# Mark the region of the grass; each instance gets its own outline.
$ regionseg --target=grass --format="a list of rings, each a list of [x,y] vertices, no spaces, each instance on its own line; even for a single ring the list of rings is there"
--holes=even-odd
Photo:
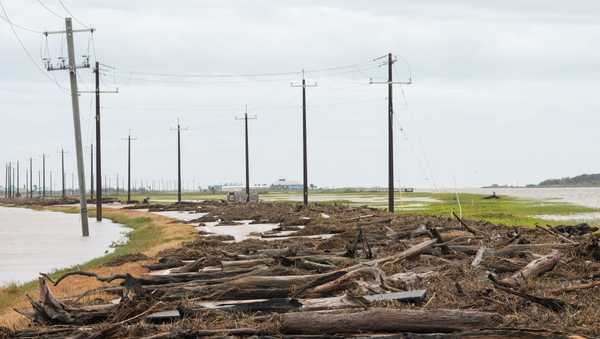
[[[132,229],[128,236],[128,241],[125,245],[117,247],[109,254],[89,261],[81,265],[76,265],[77,269],[86,270],[98,268],[117,257],[129,254],[156,252],[170,244],[174,245],[192,237],[194,233],[191,226],[171,223],[169,219],[157,215],[143,216],[138,212],[106,208],[103,212],[104,217]],[[25,299],[25,295],[36,291],[38,285],[37,280],[22,284],[11,283],[4,287],[0,288],[0,315],[14,307]],[[56,207],[51,210],[69,213],[78,213],[78,207]],[[51,276],[55,278],[75,268],[71,267],[52,272]],[[90,209],[90,217],[95,216],[95,209]]]
[[[495,223],[508,225],[531,226],[548,224],[553,225],[566,223],[562,221],[549,221],[535,217],[539,215],[565,215],[579,213],[600,212],[600,209],[584,207],[558,201],[548,201],[532,200],[503,196],[499,199],[484,199],[482,195],[463,193],[456,194],[448,193],[412,192],[414,193],[396,193],[396,213],[403,214],[420,214],[450,216],[453,210],[458,214],[462,211],[463,217],[470,219],[484,220]],[[310,200],[328,203],[348,204],[354,206],[365,205],[378,208],[387,208],[387,192],[366,191],[362,192],[342,189],[335,190],[315,190],[310,192]],[[261,199],[269,201],[301,201],[302,197],[301,192],[271,192],[261,194]],[[223,199],[226,194],[197,194],[183,193],[183,200],[206,200]],[[176,195],[169,193],[155,193],[147,195],[153,200],[158,201],[176,201]],[[433,199],[437,202],[421,202],[414,200],[423,199]],[[144,195],[134,195],[134,199],[139,200],[143,199]]]
[[[515,226],[533,226],[537,224],[544,225],[553,225],[564,224],[564,221],[549,221],[535,217],[541,215],[566,215],[579,213],[600,212],[600,209],[589,208],[563,202],[530,200],[503,196],[499,199],[484,199],[483,195],[459,193],[457,201],[456,194],[446,193],[433,193],[426,196],[440,201],[433,203],[427,204],[417,211],[405,211],[400,207],[396,209],[397,213],[404,214],[421,214],[450,216],[453,210],[458,214],[461,210],[463,217],[468,219],[485,220],[494,223]],[[403,193],[402,196],[409,197],[413,195],[409,193]],[[460,208],[458,202],[460,200]]]

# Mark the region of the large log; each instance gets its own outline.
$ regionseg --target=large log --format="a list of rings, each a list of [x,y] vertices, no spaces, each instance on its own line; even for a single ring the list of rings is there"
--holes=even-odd
[[[559,262],[561,257],[560,252],[553,250],[550,254],[534,260],[532,261],[523,268],[511,276],[500,281],[500,283],[507,286],[516,287],[528,280],[536,277],[540,275],[553,269],[558,262]]]
[[[346,334],[362,332],[391,333],[404,331],[424,333],[451,332],[493,327],[500,320],[500,316],[496,313],[461,310],[419,310],[375,308],[363,312],[347,313],[338,313],[306,312],[285,314],[281,315],[281,332],[285,334]]]
[[[33,321],[40,324],[54,325],[58,324],[77,325],[93,324],[104,321],[109,316],[117,305],[103,305],[102,307],[84,308],[69,307],[54,297],[47,284],[46,279],[39,277],[39,301],[35,301],[29,297],[29,299],[34,311],[32,318]]]

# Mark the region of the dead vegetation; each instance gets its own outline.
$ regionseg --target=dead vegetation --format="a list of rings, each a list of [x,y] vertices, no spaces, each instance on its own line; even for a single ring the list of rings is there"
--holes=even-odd
[[[179,210],[209,213],[192,223],[216,222],[230,225],[239,220],[251,220],[255,223],[280,223],[279,229],[241,242],[233,242],[228,237],[205,235],[180,247],[163,251],[148,268],[160,272],[135,276],[125,273],[105,276],[85,271],[71,272],[56,280],[40,277],[40,299],[31,299],[32,310],[18,310],[32,321],[33,327],[17,330],[0,328],[0,336],[23,338],[185,338],[208,337],[297,338],[382,338],[390,333],[395,338],[569,338],[576,334],[592,336],[600,333],[598,301],[600,296],[594,289],[600,285],[600,265],[597,261],[598,242],[589,229],[551,228],[508,228],[488,223],[427,216],[392,216],[379,210],[333,205],[315,205],[307,209],[287,203],[232,204],[221,202],[206,202],[195,204],[150,206],[151,210]],[[52,293],[53,285],[68,284],[72,276],[85,276],[105,283],[105,288],[59,300]],[[332,236],[327,238],[311,237],[324,234]]]

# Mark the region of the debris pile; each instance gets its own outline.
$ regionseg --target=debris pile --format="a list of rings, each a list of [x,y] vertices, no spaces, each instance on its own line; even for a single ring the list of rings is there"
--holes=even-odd
[[[185,211],[207,214],[188,222],[199,226],[224,224],[246,227],[252,223],[279,224],[276,229],[237,242],[223,234],[203,234],[179,248],[164,251],[148,268],[150,272],[141,276],[126,274],[102,276],[92,272],[72,271],[55,280],[43,274],[40,280],[40,299],[31,301],[32,309],[18,311],[32,320],[34,326],[25,330],[13,331],[0,328],[0,334],[18,338],[187,338],[210,337],[295,338],[389,338],[390,333],[395,338],[570,338],[574,335],[599,335],[600,294],[593,290],[600,282],[600,264],[596,258],[598,244],[591,228],[579,227],[576,231],[546,227],[529,228],[507,227],[486,222],[428,216],[393,216],[377,209],[315,204],[308,208],[288,203],[251,203],[203,202],[194,204],[142,205],[152,211]],[[67,284],[72,275],[83,275],[106,283],[106,287],[61,300],[52,295],[52,285]]]

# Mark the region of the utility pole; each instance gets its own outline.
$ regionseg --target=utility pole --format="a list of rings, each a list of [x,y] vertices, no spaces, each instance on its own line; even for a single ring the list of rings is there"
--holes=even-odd
[[[94,199],[94,148],[92,143],[90,146],[90,198],[93,199]]]
[[[16,188],[16,197],[19,198],[20,196],[20,165],[18,160],[16,163],[17,167],[16,168],[16,183],[17,181]]]
[[[77,162],[78,177],[80,196],[80,209],[82,228],[82,235],[85,237],[89,236],[87,205],[85,187],[85,176],[83,156],[83,148],[81,138],[81,129],[77,81],[77,68],[90,68],[89,56],[84,57],[84,63],[81,65],[76,65],[75,56],[74,39],[73,34],[76,32],[94,32],[93,28],[89,29],[73,30],[71,18],[65,18],[65,31],[51,32],[45,32],[46,37],[50,34],[66,34],[68,53],[69,65],[60,64],[56,67],[47,62],[47,67],[48,71],[59,70],[68,70],[70,77],[71,96],[72,102],[74,127],[75,143]]]
[[[178,202],[181,202],[181,141],[180,134],[181,130],[179,122],[178,121],[177,130],[177,137],[178,157]]]
[[[30,191],[30,199],[33,199],[33,179],[32,172],[33,174],[32,165],[32,158],[30,158],[30,165],[29,169],[30,171],[29,175]]]
[[[315,83],[311,84],[307,84],[305,78],[304,70],[302,70],[302,82],[299,86],[293,83],[290,85],[293,87],[302,87],[302,114],[303,136],[303,203],[306,208],[308,205],[308,180],[307,157],[307,137],[306,114],[306,87],[315,87],[318,85]]]
[[[187,128],[182,129],[180,124],[180,120],[178,118],[177,121],[177,126],[175,130],[177,133],[177,148],[178,156],[177,154],[178,172],[178,193],[177,195],[179,204],[182,200],[182,187],[181,154],[181,131],[183,130],[187,130]]]
[[[11,183],[11,174],[10,161],[6,166],[6,186],[7,198],[11,198],[11,187],[10,189]]]
[[[9,164],[7,166],[7,184],[8,190],[7,188],[8,195],[7,193],[8,198],[11,198],[11,183],[12,185],[11,178],[11,168],[10,161]]]
[[[249,168],[249,153],[248,130],[248,120],[256,120],[257,118],[256,116],[248,117],[247,106],[246,104],[245,112],[243,117],[236,117],[236,120],[244,120],[245,126],[245,168],[246,186],[245,184],[246,192],[246,202],[250,201]]]
[[[96,104],[96,114],[95,118],[96,122],[96,174],[96,217],[97,221],[102,221],[102,186],[101,153],[101,135],[100,94],[103,93],[119,93],[118,87],[115,91],[100,91],[100,63],[96,60],[94,69],[95,79],[95,91],[79,91],[79,93],[91,93],[95,94]],[[93,176],[92,174],[91,185],[91,194],[93,199]]]
[[[49,194],[52,198],[53,194],[53,186],[52,175],[52,171],[50,171],[49,174]]]
[[[63,148],[60,152],[61,156],[61,175],[62,181],[61,179],[62,187],[62,198],[63,200],[66,199],[66,194],[65,175],[64,156],[65,153]]]
[[[383,64],[388,66],[388,82],[375,82],[370,80],[370,84],[388,84],[388,213],[394,213],[394,197],[395,193],[394,188],[394,167],[393,144],[393,84],[403,84],[407,85],[412,84],[412,79],[402,82],[396,81],[395,83],[392,78],[393,64],[398,60],[392,56],[392,53],[387,53],[387,62]],[[374,61],[380,60],[386,58],[386,55],[375,59]]]
[[[45,185],[45,177],[46,179],[45,170],[45,153],[43,153],[42,156],[42,198],[46,199],[45,198],[46,196]]]
[[[25,188],[24,192],[25,192],[24,196],[27,198],[29,196],[28,191],[29,187],[28,176],[28,170],[29,169],[25,168]]]
[[[128,143],[128,181],[127,186],[128,184],[127,193],[127,202],[131,201],[131,141],[133,140],[137,140],[137,138],[132,138],[131,134],[131,130],[130,129],[127,139],[126,139]]]

